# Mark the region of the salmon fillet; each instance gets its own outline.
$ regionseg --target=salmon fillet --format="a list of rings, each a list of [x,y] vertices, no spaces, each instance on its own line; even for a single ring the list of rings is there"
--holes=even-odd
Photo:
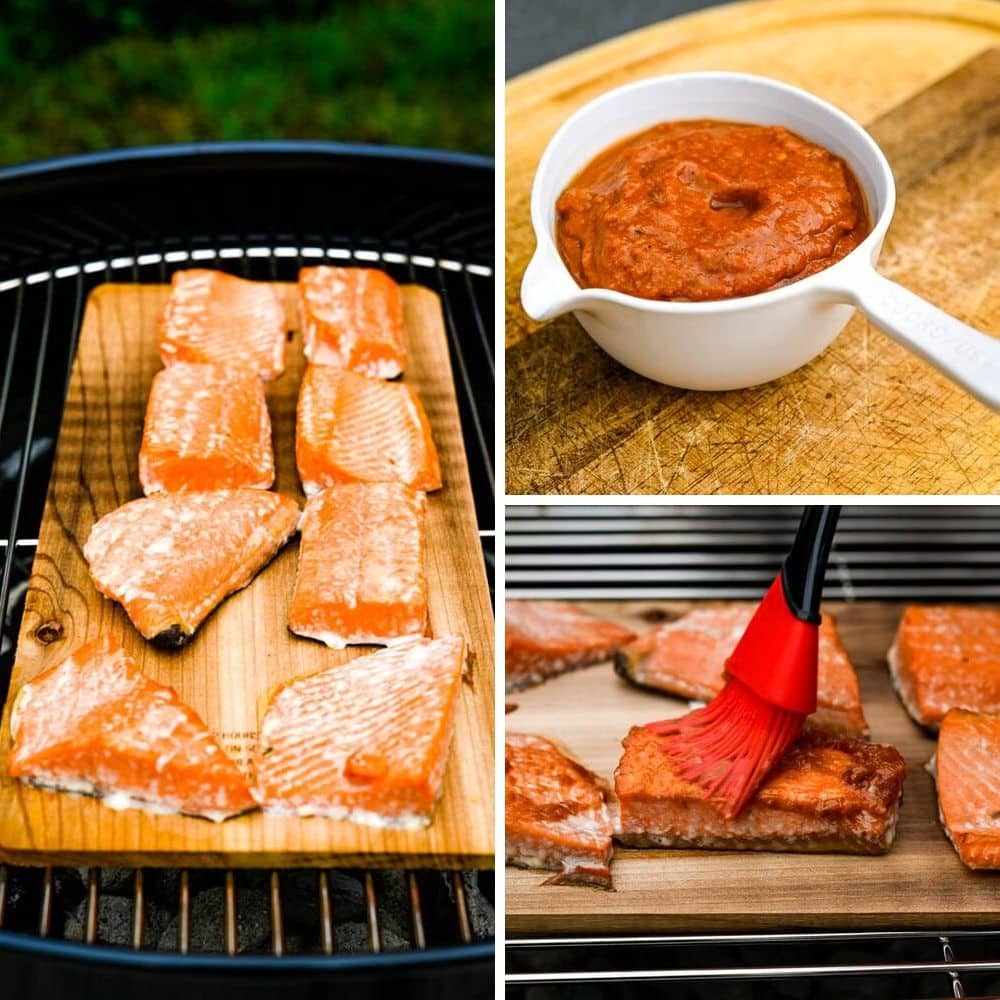
[[[518,867],[552,870],[559,873],[545,883],[591,885],[608,889],[612,888],[610,865],[612,855],[613,799],[607,784],[547,739],[534,735],[508,733],[505,753],[506,791],[505,797],[506,863]]]
[[[615,670],[624,678],[637,684],[698,701],[710,701],[724,686],[724,665],[749,623],[755,609],[750,606],[694,609],[675,621],[654,628],[615,653]],[[862,709],[858,677],[839,636],[835,618],[824,612],[819,632],[818,709],[810,718],[815,725],[850,736],[868,736],[868,726]]]
[[[375,826],[413,829],[428,826],[441,791],[454,725],[455,709],[467,655],[463,638],[453,635],[437,639],[415,639],[284,684],[272,695],[262,723],[256,760],[257,785],[253,793],[267,812],[303,816],[322,816]]]
[[[779,762],[741,815],[728,820],[707,801],[702,787],[678,777],[670,758],[660,749],[656,736],[644,727],[633,727],[623,742],[624,752],[615,774],[615,790],[620,803],[621,843],[637,847],[686,847],[799,852],[886,853],[893,841],[906,767],[902,756],[891,746],[846,738],[820,730],[806,731]]]
[[[1000,758],[1000,716],[951,708],[941,723],[934,765],[941,822],[963,863],[973,869],[1000,869],[1000,770],[997,763]]]
[[[319,640],[336,649],[350,644],[389,644],[424,633],[427,616],[427,590],[424,570],[425,548],[425,495],[397,483],[354,483],[328,488],[308,499],[300,522],[301,538],[297,575],[288,620],[291,632]]]
[[[635,639],[634,633],[621,626],[601,619],[568,602],[506,600],[506,641],[505,674],[507,692],[517,690],[567,671],[591,665],[610,658],[617,648]]]
[[[181,813],[220,821],[257,807],[242,774],[198,715],[179,699],[175,691],[144,676],[113,635],[102,635],[25,684],[15,698],[11,712],[12,747],[7,761],[10,776],[34,785],[96,796],[113,809],[142,808],[157,812]]]
[[[145,494],[244,487],[267,489],[273,484],[275,472],[271,441],[271,426],[262,381],[252,372],[225,366],[178,362],[158,372],[151,384],[139,457],[139,477]]]
[[[168,301],[160,325],[160,354],[165,366],[180,361],[226,364],[249,369],[265,380],[276,379],[284,371],[284,348],[286,340],[286,317],[284,303],[277,290],[269,283],[238,278],[221,271],[205,269],[190,269],[174,272]]]
[[[887,655],[891,675],[902,702],[913,719],[922,726],[936,730],[949,710],[955,707],[990,713],[1000,713],[1000,609],[943,605],[939,606],[910,606],[905,609],[892,646]]]
[[[309,364],[303,379],[297,407],[296,458],[300,478],[307,496],[321,488],[343,482],[399,482],[418,490],[431,491],[442,487],[439,460],[424,409],[414,391],[405,384],[384,382],[348,371]]]
[[[279,494],[250,489],[156,495],[134,500],[97,520],[83,549],[96,587],[103,595],[120,603],[139,632],[159,646],[177,647],[186,643],[206,616],[227,596],[247,585],[287,541],[296,528],[299,512],[296,502]]]
[[[300,318],[306,357],[311,364],[335,367],[382,379],[394,378],[402,373],[406,363],[403,303],[400,288],[388,274],[378,269],[317,266],[302,269],[299,273],[298,289]]]

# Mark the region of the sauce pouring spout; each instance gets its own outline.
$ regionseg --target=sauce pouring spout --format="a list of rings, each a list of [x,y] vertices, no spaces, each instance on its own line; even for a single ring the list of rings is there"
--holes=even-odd
[[[568,274],[554,248],[539,244],[526,269],[521,284],[521,302],[526,313],[535,321],[544,322],[578,308],[586,302],[586,293],[580,289]]]

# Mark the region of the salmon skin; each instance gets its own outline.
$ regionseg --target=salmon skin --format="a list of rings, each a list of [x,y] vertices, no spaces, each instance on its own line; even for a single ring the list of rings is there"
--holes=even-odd
[[[145,494],[245,487],[267,489],[273,484],[275,471],[271,440],[271,427],[263,384],[254,372],[226,366],[178,362],[158,372],[151,384],[139,457],[139,477]]]
[[[505,671],[506,689],[508,693],[543,681],[553,676],[609,659],[617,648],[635,639],[635,634],[623,627],[595,616],[568,602],[506,600],[506,642]]]
[[[340,482],[398,482],[417,490],[432,491],[441,488],[440,464],[427,417],[417,395],[405,384],[384,382],[348,371],[309,364],[303,379],[297,406],[296,451],[297,468],[306,495]]]
[[[727,820],[707,799],[707,792],[699,785],[682,779],[659,746],[657,736],[644,727],[633,727],[623,742],[624,752],[615,774],[615,789],[620,804],[620,841],[628,846],[732,849],[769,851],[877,854],[887,852],[893,843],[906,767],[903,757],[891,746],[847,738],[817,729],[806,731],[776,765],[739,817]]]
[[[298,290],[299,311],[306,358],[312,364],[345,369],[376,378],[389,379],[401,375],[406,365],[403,303],[400,288],[388,274],[378,269],[351,267],[316,266],[299,271]]]
[[[389,644],[424,633],[427,616],[427,589],[424,569],[425,551],[425,495],[396,483],[354,483],[328,488],[308,499],[300,522],[301,538],[297,575],[288,620],[289,629],[297,634],[314,638],[336,649],[351,644]]]
[[[933,770],[936,780],[940,819],[962,862],[971,869],[1000,869],[1000,769],[997,762],[1000,757],[1000,716],[951,708],[941,723]]]
[[[288,497],[254,488],[154,495],[134,500],[97,520],[83,549],[94,584],[103,595],[120,603],[139,632],[157,645],[168,648],[184,646],[207,615],[227,596],[247,585],[295,532],[299,514],[298,505]]]
[[[694,609],[678,619],[654,628],[615,653],[615,671],[625,679],[641,686],[700,701],[710,701],[724,686],[724,666],[747,627],[754,612],[753,606],[734,606]],[[868,737],[868,726],[862,708],[858,677],[839,636],[835,618],[824,612],[819,632],[818,709],[809,719],[812,724],[849,736]]]
[[[415,639],[286,683],[272,695],[264,715],[256,758],[257,785],[253,793],[267,813],[304,816],[321,816],[373,826],[412,829],[428,826],[441,791],[454,725],[455,708],[467,657],[464,639],[453,635],[437,639]]]
[[[220,271],[205,269],[189,269],[174,272],[170,293],[160,325],[160,355],[165,366],[180,361],[223,364],[250,369],[267,382],[276,378],[284,371],[284,351],[286,339],[286,315],[283,300],[271,283],[242,279]]]
[[[949,710],[956,707],[988,713],[1000,713],[1000,609],[939,605],[935,606],[910,606],[905,609],[893,643],[887,655],[891,677],[903,704],[915,722],[930,730],[936,730]]]
[[[614,802],[608,785],[548,739],[534,735],[507,733],[505,753],[505,817],[506,863],[517,867],[553,870],[559,873],[544,884],[578,884],[610,889]]]
[[[198,715],[180,700],[173,688],[159,684],[144,675],[111,634],[102,636],[76,650],[71,656],[24,684],[15,698],[11,712],[12,747],[8,759],[9,776],[41,787],[96,796],[113,809],[140,808],[163,813],[179,813],[221,821],[257,807],[239,770]]]

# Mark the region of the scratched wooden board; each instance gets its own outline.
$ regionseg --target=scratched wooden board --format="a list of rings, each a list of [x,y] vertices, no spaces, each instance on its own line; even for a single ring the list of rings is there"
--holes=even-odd
[[[795,373],[757,388],[715,394],[678,390],[646,380],[621,367],[597,347],[571,315],[535,325],[519,306],[519,286],[535,242],[529,219],[529,194],[538,159],[552,134],[576,108],[615,86],[662,73],[711,69],[757,72],[809,89],[866,124],[885,151],[896,175],[899,199],[879,270],[982,331],[1000,333],[1000,240],[997,210],[1000,198],[1000,54],[1000,4],[976,0],[937,2],[846,0],[772,0],[722,7],[640,30],[518,77],[507,86],[507,176],[506,376],[508,386],[506,463],[508,492],[521,494],[740,493],[996,493],[1000,488],[1000,416],[990,412],[857,315],[823,355]]]
[[[410,363],[404,379],[415,388],[426,407],[441,460],[445,488],[429,496],[427,569],[431,634],[463,633],[472,648],[469,683],[462,686],[443,796],[430,827],[423,831],[383,830],[318,818],[300,819],[250,814],[219,825],[195,818],[114,811],[89,798],[33,789],[9,778],[0,766],[0,857],[20,863],[145,866],[299,866],[330,861],[378,866],[493,866],[493,624],[439,300],[429,290],[409,285],[403,289]],[[244,762],[255,740],[266,692],[287,679],[375,651],[371,648],[338,652],[288,633],[285,624],[296,569],[297,545],[294,541],[244,590],[228,599],[206,620],[191,643],[180,651],[160,651],[142,640],[118,605],[101,597],[91,584],[81,548],[95,519],[141,493],[136,469],[149,382],[159,368],[156,325],[166,300],[166,285],[108,285],[97,288],[88,300],[64,415],[0,738],[0,762],[10,744],[9,704],[23,683],[106,629],[117,634],[148,675],[174,687],[220,736],[229,751]],[[276,489],[303,501],[294,465],[294,413],[303,360],[292,287],[287,285],[289,336],[286,373],[267,387],[277,467]]]
[[[938,823],[934,783],[924,767],[934,751],[934,741],[909,719],[892,689],[885,660],[903,606],[876,602],[826,605],[838,619],[841,635],[860,677],[863,706],[874,740],[894,744],[904,756],[908,766],[895,845],[885,857],[616,848],[611,870],[616,891],[542,885],[547,875],[513,868],[506,869],[506,927],[514,933],[778,929],[794,927],[923,927],[996,925],[1000,904],[998,875],[970,872],[961,864]],[[568,674],[540,686],[507,696],[518,708],[506,717],[507,731],[538,733],[561,741],[594,771],[610,779],[621,755],[621,740],[631,726],[684,713],[687,702],[628,684],[606,664]],[[693,605],[674,602],[591,602],[582,606],[642,633],[663,613],[674,614]]]

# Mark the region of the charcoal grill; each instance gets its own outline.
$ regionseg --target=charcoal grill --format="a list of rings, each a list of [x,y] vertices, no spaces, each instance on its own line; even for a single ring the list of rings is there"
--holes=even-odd
[[[895,930],[833,931],[821,928],[785,933],[519,936],[507,939],[506,988],[511,998],[583,995],[715,998],[786,997],[980,997],[1000,995],[1000,903],[995,929],[971,931],[944,927],[931,931]],[[509,597],[593,600],[757,599],[769,583],[794,534],[802,508],[746,506],[517,506],[506,507],[506,591]],[[1000,508],[981,506],[849,506],[844,508],[827,576],[825,596],[832,600],[996,601],[1000,595]]]
[[[400,280],[426,285],[441,296],[484,555],[492,587],[494,391],[494,162],[469,155],[315,142],[254,142],[148,148],[76,157],[0,170],[0,695],[5,696],[72,359],[87,294],[101,282],[166,282],[180,266],[207,266],[258,279],[293,281],[300,266],[321,261],[378,265]],[[4,996],[108,996],[117,992],[201,996],[223,989],[242,996],[271,995],[276,987],[293,987],[299,996],[327,995],[333,985],[434,996],[493,994],[493,873],[339,871],[178,871],[27,868],[0,865],[0,979]]]

